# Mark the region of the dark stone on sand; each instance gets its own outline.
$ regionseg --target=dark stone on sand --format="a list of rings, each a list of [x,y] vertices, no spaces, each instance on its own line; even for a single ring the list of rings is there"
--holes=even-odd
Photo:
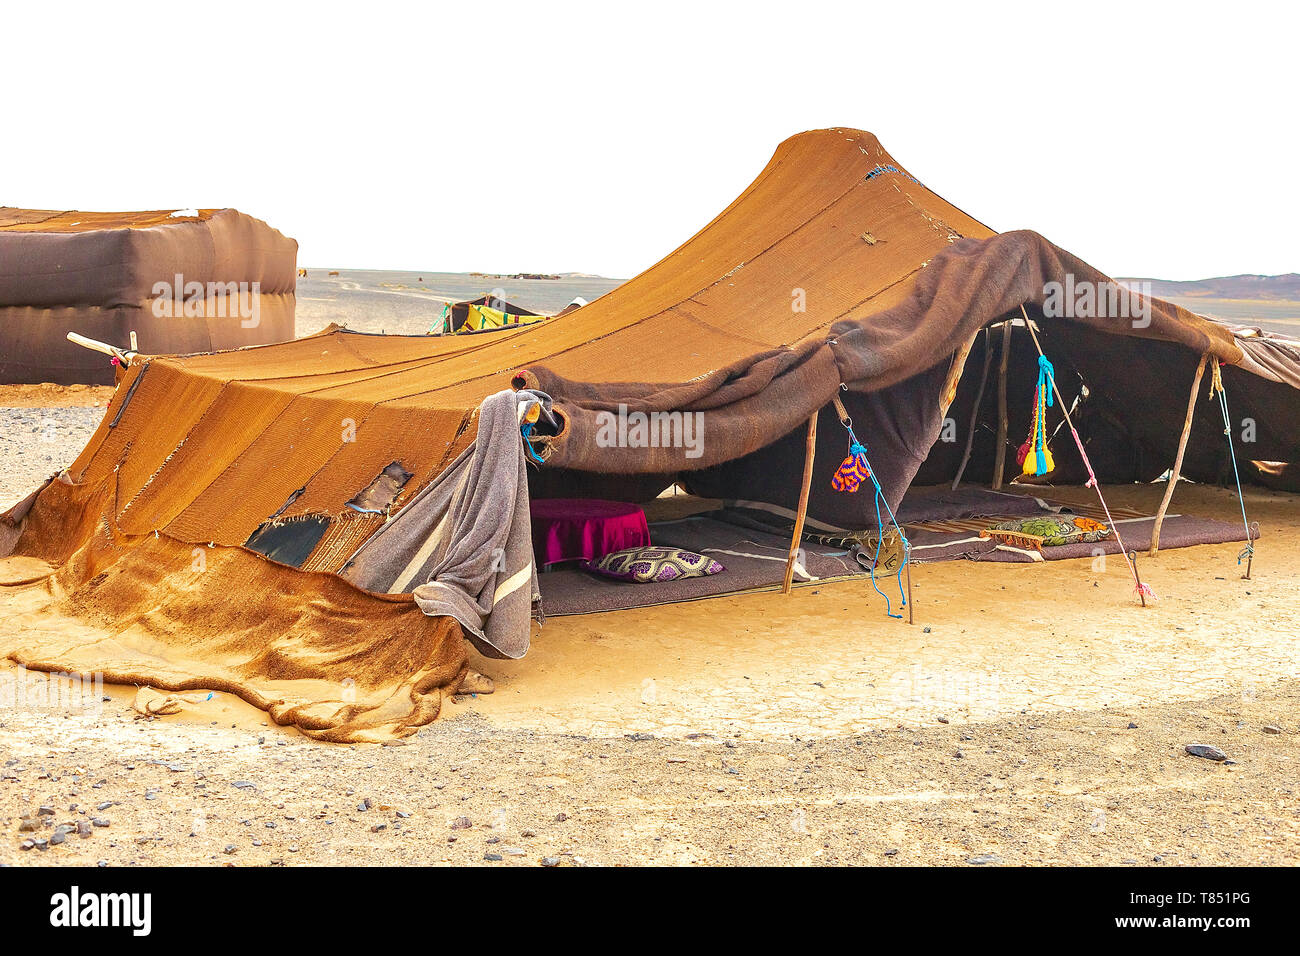
[[[1226,754],[1219,748],[1213,745],[1199,744],[1189,744],[1185,746],[1185,751],[1190,755],[1218,762],[1222,762],[1227,760]]]
[[[459,816],[450,823],[450,829],[457,830],[465,830],[470,829],[472,825],[470,819],[465,816]]]

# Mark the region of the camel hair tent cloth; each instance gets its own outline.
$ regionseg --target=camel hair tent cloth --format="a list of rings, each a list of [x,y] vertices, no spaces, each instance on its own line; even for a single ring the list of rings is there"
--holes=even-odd
[[[275,719],[342,740],[408,733],[436,713],[439,694],[457,690],[465,674],[463,630],[450,617],[424,618],[410,594],[382,594],[353,587],[338,572],[374,538],[370,559],[383,554],[384,528],[472,446],[483,400],[513,386],[551,395],[555,426],[540,425],[525,448],[545,461],[528,475],[533,496],[651,497],[677,479],[703,494],[792,506],[800,483],[804,421],[822,414],[809,515],[846,528],[875,525],[871,494],[834,494],[828,484],[846,444],[828,402],[839,393],[852,415],[892,508],[932,458],[950,475],[945,442],[936,442],[948,407],[968,389],[963,371],[983,328],[1027,307],[1049,349],[1071,349],[1060,369],[1096,368],[1129,416],[1141,416],[1148,456],[1171,458],[1186,400],[1142,402],[1207,354],[1224,362],[1223,381],[1261,426],[1260,459],[1298,461],[1300,354],[1291,343],[1246,336],[1168,303],[1117,288],[1102,273],[1031,231],[996,233],[922,185],[867,132],[831,128],[784,141],[755,181],[713,221],[651,269],[569,315],[482,336],[378,336],[336,329],[282,344],[196,355],[140,355],[124,370],[104,419],[79,458],[29,502],[0,520],[7,560],[0,605],[17,623],[0,641],[0,654],[55,669],[96,670],[167,688],[221,685],[266,708]],[[1102,285],[1125,307],[1070,319],[1045,316],[1046,286],[1068,280]],[[643,443],[609,424],[655,414],[670,440]],[[1173,371],[1126,381],[1117,370],[1149,353]],[[268,619],[287,636],[268,643]],[[1148,314],[1141,324],[1128,317],[1138,305]]]
[[[132,330],[137,333],[141,348],[153,354],[200,352],[285,341],[294,337],[297,242],[259,220],[230,208],[116,213],[0,208],[0,383],[111,384],[115,376],[107,358],[66,341],[72,331],[126,350]]]

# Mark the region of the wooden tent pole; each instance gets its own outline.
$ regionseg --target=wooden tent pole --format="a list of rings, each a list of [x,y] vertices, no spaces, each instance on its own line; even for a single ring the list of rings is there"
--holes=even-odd
[[[799,552],[810,492],[816,440],[818,415],[814,411],[808,422],[804,468],[800,495],[791,544],[785,571],[782,593],[788,594],[791,590],[795,563]]]
[[[1002,323],[1002,346],[999,369],[998,390],[998,420],[994,469],[991,487],[997,492],[1003,486],[1008,425],[1007,386],[1012,334],[1012,321],[1008,319]]]
[[[1207,352],[1201,356],[1195,373],[1183,426],[1173,466],[1164,495],[1153,524],[1149,556],[1154,557],[1158,551],[1161,527],[1175,490],[1176,485],[1180,478],[1181,469],[1193,419],[1198,392],[1202,378],[1209,357]]]
[[[985,354],[980,382],[972,410],[966,443],[963,455],[951,486],[954,491],[958,488],[971,455],[978,417],[991,365],[992,353],[989,332],[985,330]]]

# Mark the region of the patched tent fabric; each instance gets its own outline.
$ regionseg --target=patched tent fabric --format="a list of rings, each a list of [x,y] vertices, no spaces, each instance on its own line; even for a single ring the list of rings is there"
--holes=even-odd
[[[187,353],[232,349],[293,339],[297,243],[261,221],[231,209],[107,213],[0,208],[0,383],[112,384],[115,376],[107,358],[66,341],[70,330],[125,350],[134,330],[142,348],[152,354]]]
[[[866,132],[836,129],[800,134],[783,143],[754,183],[710,224],[650,270],[571,314],[483,336],[372,336],[334,328],[294,342],[215,354],[139,357],[124,371],[102,424],[78,459],[23,512],[0,521],[13,555],[0,605],[32,614],[0,643],[0,652],[49,665],[93,663],[94,649],[45,643],[40,614],[91,621],[99,634],[151,633],[161,674],[241,673],[248,697],[281,719],[345,738],[389,687],[377,725],[402,734],[430,716],[437,693],[459,687],[461,634],[442,618],[426,619],[441,637],[410,641],[414,597],[364,593],[310,617],[314,646],[336,649],[306,661],[287,652],[270,662],[255,645],[257,619],[269,602],[315,609],[319,580],[348,589],[337,573],[372,541],[382,557],[381,534],[475,442],[481,402],[510,387],[550,394],[557,423],[530,436],[528,448],[543,460],[531,485],[566,497],[609,486],[650,496],[677,479],[706,494],[792,506],[800,483],[802,426],[814,413],[822,416],[809,515],[842,527],[870,528],[876,521],[871,494],[832,495],[828,483],[844,452],[844,434],[827,405],[842,394],[894,508],[931,457],[930,480],[948,480],[955,465],[934,442],[985,327],[1027,309],[1051,349],[1067,348],[1078,369],[1098,376],[1122,403],[1170,386],[1150,374],[1124,381],[1121,362],[1149,353],[1179,390],[1202,352],[1224,362],[1223,381],[1270,437],[1268,460],[1299,461],[1300,353],[1292,342],[1244,334],[1164,302],[1116,289],[1129,306],[1150,306],[1146,325],[1115,314],[1064,320],[1043,315],[1046,285],[1067,278],[1114,286],[1102,273],[1031,231],[996,234],[922,185]],[[693,416],[703,440],[697,448],[602,441],[609,419],[632,415]],[[341,717],[332,701],[371,647],[404,662]],[[296,571],[258,556],[244,546],[269,523],[312,522],[312,536],[296,540]],[[1144,430],[1176,439],[1186,401],[1141,403]],[[243,584],[239,606],[229,604],[226,577],[174,577],[194,548]],[[207,625],[192,639],[179,627],[148,627],[160,615],[174,624],[218,605],[230,641],[218,640]],[[293,681],[296,695],[318,681],[319,704],[267,704],[269,675]],[[348,507],[395,465],[407,476],[377,510]],[[112,582],[121,580],[138,596],[156,585],[159,604],[123,606]],[[132,656],[131,675],[146,679],[150,669]],[[265,588],[255,584],[257,566],[266,568]],[[410,643],[405,658],[392,643]]]

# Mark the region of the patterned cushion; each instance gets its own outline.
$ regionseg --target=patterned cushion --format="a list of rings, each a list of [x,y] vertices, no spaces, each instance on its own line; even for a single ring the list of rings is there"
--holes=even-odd
[[[718,561],[687,550],[651,546],[621,550],[583,564],[587,570],[611,578],[641,583],[663,582],[686,578],[711,575],[726,570]]]
[[[1111,531],[1103,524],[1087,517],[1063,514],[1058,516],[1023,518],[1002,522],[981,533],[981,537],[1002,537],[1012,535],[1026,535],[1041,539],[1042,546],[1056,546],[1079,542],[1094,542],[1107,538]]]

